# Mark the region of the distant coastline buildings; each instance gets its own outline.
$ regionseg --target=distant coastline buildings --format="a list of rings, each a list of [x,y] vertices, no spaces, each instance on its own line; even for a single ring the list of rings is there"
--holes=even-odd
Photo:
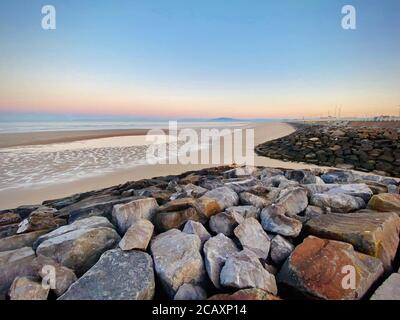
[[[395,127],[400,126],[400,116],[379,115],[381,116],[365,117],[340,117],[329,116],[316,118],[312,118],[294,119],[295,122],[321,123],[329,123],[330,125],[339,126],[348,125],[349,123],[364,122],[379,122],[383,123],[385,122],[398,123]]]
[[[382,116],[378,116],[374,117],[372,121],[376,121],[380,122],[385,121],[400,121],[400,116],[392,116],[380,115]]]

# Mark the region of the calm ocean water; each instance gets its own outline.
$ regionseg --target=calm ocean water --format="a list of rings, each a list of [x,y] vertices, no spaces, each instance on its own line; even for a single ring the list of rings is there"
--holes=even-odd
[[[146,153],[151,143],[147,141],[145,136],[130,136],[126,137],[115,137],[84,140],[72,142],[41,145],[0,148],[0,191],[24,188],[30,188],[46,184],[58,184],[68,181],[75,181],[87,177],[101,175],[105,173],[133,167],[146,164]],[[79,121],[59,122],[52,121],[50,122],[0,122],[0,135],[6,133],[88,130],[151,128],[168,128],[168,122],[134,122],[130,121],[88,122]],[[247,123],[221,122],[178,122],[178,128],[215,128],[226,127],[235,128],[243,126]],[[183,140],[176,143],[166,142],[166,149],[172,148],[176,149],[177,145],[182,145]]]
[[[27,122],[18,121],[12,122],[0,121],[0,133],[36,132],[49,131],[68,131],[91,130],[123,129],[134,129],[157,128],[164,128],[168,127],[168,121],[25,121]],[[233,127],[245,125],[248,122],[243,122],[239,121],[235,122],[205,121],[178,121],[178,126],[189,127]]]

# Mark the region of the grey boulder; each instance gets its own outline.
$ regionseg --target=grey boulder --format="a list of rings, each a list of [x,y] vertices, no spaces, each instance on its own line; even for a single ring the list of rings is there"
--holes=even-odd
[[[257,208],[262,208],[271,204],[272,202],[269,200],[263,197],[256,195],[253,194],[249,192],[243,192],[239,194],[240,203],[243,205],[249,205],[253,206]]]
[[[150,256],[146,253],[139,251],[123,251],[119,249],[114,249],[106,252],[102,255],[98,262],[65,292],[58,300],[150,300],[154,297],[155,285],[153,267],[153,262]]]
[[[124,234],[133,223],[135,221],[141,219],[146,219],[152,221],[155,213],[159,206],[154,198],[147,198],[135,200],[125,204],[120,204],[114,205],[112,215],[113,221],[117,228],[118,232]]]
[[[268,232],[279,234],[283,236],[292,237],[296,237],[300,234],[302,227],[302,223],[298,220],[294,218],[289,217],[285,215],[285,208],[280,205],[272,205],[263,209],[261,213],[261,223],[264,230]]]
[[[71,269],[79,276],[86,272],[89,268],[95,264],[103,252],[113,248],[117,245],[120,240],[120,237],[114,229],[106,227],[97,227],[93,228],[87,227],[83,227],[64,233],[55,233],[53,236],[45,235],[46,240],[40,243],[36,250],[37,255],[41,254],[51,258],[57,262]]]
[[[220,281],[220,272],[227,258],[233,254],[239,252],[239,250],[235,244],[231,239],[221,233],[209,239],[204,245],[203,252],[204,250],[205,265],[208,275],[210,279],[216,288],[221,288]]]
[[[305,210],[308,205],[308,199],[307,192],[304,188],[298,187],[293,187],[282,190],[280,193],[276,203],[284,207],[286,212],[286,215],[290,216],[294,216]]]
[[[228,187],[220,187],[215,189],[214,189],[207,192],[204,196],[205,197],[216,200],[220,206],[221,210],[223,210],[228,207],[236,206],[239,202],[239,197],[235,191]]]
[[[373,194],[372,190],[367,186],[369,185],[362,183],[358,183],[360,184],[347,184],[339,185],[335,187],[330,189],[327,193],[330,194],[343,194],[350,195],[350,196],[362,198],[365,202],[369,201]]]
[[[270,248],[270,239],[260,224],[256,219],[252,218],[246,219],[234,229],[234,234],[239,240],[243,248],[251,251],[258,257],[262,259],[267,259]]]
[[[393,273],[385,281],[374,293],[371,298],[371,300],[400,300],[400,274],[398,273]]]
[[[43,242],[51,238],[54,238],[71,232],[80,229],[85,229],[102,227],[109,228],[114,228],[113,224],[111,224],[107,218],[99,216],[93,216],[75,221],[73,223],[58,228],[41,236],[34,242],[33,247],[36,250],[39,245]]]
[[[345,213],[358,210],[366,207],[365,201],[361,198],[352,196],[345,194],[330,194],[326,193],[324,194],[314,194],[311,198],[311,204],[322,208],[330,208],[332,212]]]
[[[286,239],[280,235],[276,235],[272,240],[271,242],[270,255],[271,259],[275,264],[279,265],[283,263],[290,255],[291,253],[294,249],[294,245]]]
[[[27,233],[13,235],[13,236],[8,237],[1,239],[0,244],[0,252],[2,251],[6,251],[18,249],[24,247],[31,247],[36,240],[42,235],[47,233],[49,231],[43,230],[38,230],[40,231],[35,231]]]
[[[231,212],[223,212],[215,215],[210,218],[209,223],[210,230],[216,234],[222,233],[227,236],[231,236],[233,235],[233,231],[240,223],[244,221],[244,220],[243,216],[239,214],[234,211],[229,211]]]
[[[202,287],[186,283],[181,286],[180,287],[174,297],[174,300],[204,300],[208,297],[205,291]]]
[[[277,293],[277,289],[275,277],[266,270],[253,252],[246,249],[238,253],[232,255],[228,257],[220,273],[220,279],[221,285],[225,287],[238,289],[257,288],[262,289],[276,295]]]
[[[234,212],[240,215],[244,218],[250,218],[250,217],[254,218],[258,220],[260,215],[260,209],[250,205],[247,205],[243,206],[238,206],[230,207],[225,210],[225,212],[230,213]]]
[[[139,219],[134,222],[129,228],[119,243],[119,247],[123,250],[134,250],[132,249],[146,250],[149,243],[153,234],[154,228],[153,224],[149,220],[143,219]]]
[[[185,225],[182,231],[185,233],[189,234],[193,234],[197,235],[200,239],[202,245],[211,237],[210,233],[207,230],[201,223],[191,220],[189,220]]]
[[[201,248],[201,242],[199,237],[194,234],[187,234],[176,229],[172,229],[156,236],[151,242],[150,248],[154,263],[155,271],[167,294],[173,298],[180,286],[186,283],[197,285],[201,285],[205,281],[206,277],[203,259],[200,252]]]

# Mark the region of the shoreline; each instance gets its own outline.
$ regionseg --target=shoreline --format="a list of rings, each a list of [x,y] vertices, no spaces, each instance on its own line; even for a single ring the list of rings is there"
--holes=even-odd
[[[230,165],[233,163],[221,162],[217,164],[208,163],[206,164],[160,164],[154,165],[144,164],[136,165],[132,167],[120,169],[99,175],[87,176],[74,181],[69,181],[33,186],[28,188],[11,189],[0,191],[0,210],[15,208],[22,205],[39,204],[47,200],[62,198],[79,193],[88,192],[108,188],[128,182],[171,175],[178,175],[186,172],[216,167],[223,165]],[[298,129],[288,123],[259,123],[246,125],[241,129],[254,129],[254,146],[290,135]],[[248,149],[254,156],[254,165],[265,167],[287,169],[332,169],[332,167],[301,162],[284,161],[270,158],[256,154],[255,149]],[[133,135],[136,130],[136,135],[148,131],[142,129],[134,130],[104,130],[108,132],[98,130],[89,136],[93,139],[108,137],[119,137],[119,134]],[[70,137],[65,137],[66,132],[60,132],[59,138],[63,137],[63,142],[68,142],[64,138],[76,140],[78,137],[82,137],[82,130],[79,133]],[[350,170],[356,173],[363,173],[356,170]],[[221,156],[223,151],[221,147]]]
[[[22,146],[39,145],[58,143],[63,143],[95,139],[115,137],[132,136],[144,135],[151,129],[113,129],[99,130],[94,130],[61,131],[50,131],[30,132],[8,133],[0,133],[0,148],[18,147]]]
[[[398,148],[398,142],[400,134],[397,128],[383,127],[339,126],[326,124],[324,125],[306,125],[300,126],[296,132],[273,141],[267,141],[256,146],[255,149],[257,154],[275,159],[316,164],[320,166],[337,167],[342,169],[353,170],[390,177],[400,177],[400,170],[398,166],[400,162],[400,151]]]
[[[5,148],[28,146],[32,146],[62,143],[76,142],[76,141],[118,137],[146,135],[149,130],[161,130],[168,134],[169,130],[168,123],[164,126],[160,126],[143,128],[121,129],[87,129],[71,130],[49,131],[19,132],[8,132],[0,133],[0,149]],[[196,130],[202,128],[242,128],[249,126],[245,123],[233,122],[228,124],[220,123],[215,123],[211,126],[205,123],[199,123],[196,125],[191,124],[187,126],[183,123],[178,125],[178,130],[184,128],[191,128]]]
[[[222,165],[225,163],[214,164],[208,163],[206,164],[193,164],[185,165],[181,164],[151,165],[138,165],[134,167],[125,169],[120,169],[113,172],[95,176],[85,177],[75,181],[59,183],[20,189],[0,191],[0,210],[8,209],[17,207],[21,205],[34,204],[39,204],[46,200],[60,198],[74,194],[111,187],[128,181],[132,181],[160,176],[179,174],[187,171],[203,169]],[[255,130],[254,141],[254,145],[270,140],[273,140],[293,133],[296,129],[287,123],[265,123],[261,124],[249,124],[242,129],[251,128]],[[309,164],[285,162],[258,156],[251,150],[254,154],[256,166],[279,167],[290,169],[304,169],[318,167]],[[129,135],[133,132],[129,130]],[[121,131],[112,133],[121,133]],[[110,134],[110,132],[106,132],[105,134]]]

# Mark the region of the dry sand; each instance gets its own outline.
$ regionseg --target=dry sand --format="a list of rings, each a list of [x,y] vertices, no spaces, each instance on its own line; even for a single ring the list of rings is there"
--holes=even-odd
[[[196,165],[168,164],[166,165],[143,165],[128,169],[119,170],[112,173],[108,173],[101,176],[81,178],[79,181],[48,185],[43,187],[27,188],[11,191],[4,191],[0,192],[0,209],[14,208],[20,205],[31,204],[38,204],[45,200],[63,197],[82,192],[104,188],[130,181],[159,176],[178,174],[186,171],[195,170],[214,166],[209,164],[205,165]],[[33,139],[35,143],[48,143],[57,141],[58,142],[76,141],[81,139],[96,138],[101,138],[113,136],[141,134],[144,134],[135,130],[105,130],[107,131],[79,132],[70,132],[52,133],[48,134],[42,133],[23,137],[23,135],[17,135],[15,140],[8,138],[8,145],[19,145],[27,143],[28,140],[31,145]],[[255,145],[270,140],[285,136],[295,131],[293,127],[285,123],[268,123],[264,124],[253,124],[246,127],[255,129]],[[286,168],[308,168],[317,166],[301,163],[292,163],[263,157],[255,156],[255,165]],[[4,143],[4,139],[0,139]]]

